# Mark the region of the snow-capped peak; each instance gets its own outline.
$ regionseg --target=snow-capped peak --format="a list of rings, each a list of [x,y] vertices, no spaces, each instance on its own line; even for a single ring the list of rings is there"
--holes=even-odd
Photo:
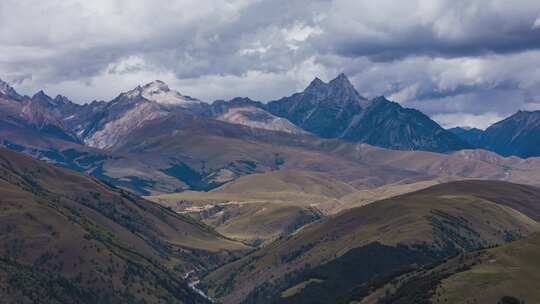
[[[197,100],[188,96],[185,96],[176,91],[170,89],[164,81],[156,80],[140,87],[140,92],[141,96],[148,100],[153,101],[160,104],[173,105],[180,105],[193,102]]]

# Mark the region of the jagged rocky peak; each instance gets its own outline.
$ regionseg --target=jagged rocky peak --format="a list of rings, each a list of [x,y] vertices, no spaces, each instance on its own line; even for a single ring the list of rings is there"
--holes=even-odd
[[[168,92],[171,90],[170,89],[166,83],[160,80],[156,80],[147,84],[142,87],[143,91],[150,94],[157,94],[161,92]]]
[[[42,99],[47,100],[52,99],[51,97],[46,94],[43,90],[41,90],[39,91],[32,96],[32,99]]]
[[[21,100],[22,98],[22,96],[17,93],[13,87],[12,87],[6,82],[1,79],[0,80],[0,97],[2,96],[7,97],[12,99]]]
[[[33,102],[36,102],[44,106],[55,106],[57,105],[55,101],[48,95],[42,90],[40,90],[40,91],[34,94],[31,98]]]
[[[183,95],[179,92],[170,89],[168,85],[164,82],[160,80],[156,80],[141,86],[139,86],[125,94],[130,98],[141,97],[147,100],[166,105],[183,105],[188,103],[197,102],[201,102],[196,99],[189,96]]]
[[[69,105],[74,104],[67,97],[62,95],[58,95],[54,98],[48,95],[42,90],[40,90],[40,91],[34,94],[31,98],[32,101],[48,107],[57,107]]]
[[[313,93],[318,91],[326,89],[326,87],[329,85],[317,77],[316,78],[315,77],[304,91],[309,93],[313,92]]]
[[[322,90],[336,89],[339,90],[356,90],[348,78],[344,73],[340,73],[338,76],[327,83],[321,80],[320,78],[316,77],[313,79],[304,91],[305,92],[316,92]]]
[[[398,106],[400,105],[396,102],[388,100],[385,96],[377,96],[371,100],[371,104],[374,106]]]
[[[336,87],[350,89],[354,89],[354,87],[347,77],[344,73],[340,73],[337,77],[329,82],[329,85]]]
[[[350,102],[357,103],[364,108],[369,105],[368,100],[359,94],[348,78],[344,73],[340,73],[338,76],[327,83],[316,77],[303,92],[317,96],[320,98],[325,98],[328,103],[328,101],[340,103],[346,103]]]
[[[73,103],[70,99],[65,96],[61,95],[57,95],[54,99],[55,103],[60,104],[71,104]]]

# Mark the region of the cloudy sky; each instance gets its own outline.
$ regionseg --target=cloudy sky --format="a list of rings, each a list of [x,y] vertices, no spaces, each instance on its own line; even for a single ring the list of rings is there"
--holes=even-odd
[[[20,93],[31,94],[42,88],[51,95],[63,94],[80,103],[98,99],[110,100],[120,92],[155,79],[161,79],[180,92],[209,101],[240,96],[266,101],[281,97],[302,89],[316,76],[327,81],[344,71],[362,95],[369,97],[384,95],[406,106],[420,109],[445,126],[462,125],[484,127],[520,109],[531,110],[540,109],[540,0],[411,0],[407,1],[365,0],[185,0],[171,1],[149,0],[1,0],[0,5],[0,78],[10,82]]]

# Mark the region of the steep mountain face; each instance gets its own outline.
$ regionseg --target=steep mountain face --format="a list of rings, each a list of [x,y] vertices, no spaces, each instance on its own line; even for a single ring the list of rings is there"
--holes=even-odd
[[[363,107],[367,106],[368,102],[364,97],[360,96],[344,74],[340,74],[339,76],[327,84],[318,78],[314,79],[304,91],[282,99],[270,102],[266,105],[266,109],[273,114],[282,117],[286,118],[299,127],[307,131],[325,138],[334,138],[339,137],[345,130],[352,119],[362,111]]]
[[[210,106],[206,103],[169,89],[168,85],[158,80],[121,94],[116,98],[108,103],[104,107],[95,118],[95,122],[86,129],[83,134],[85,143],[90,146],[104,149],[111,148],[123,137],[146,122],[166,115],[175,112],[181,112],[193,114],[202,115],[208,111]]]
[[[484,131],[476,128],[470,128],[456,127],[454,128],[448,129],[448,131],[456,135],[460,138],[468,143],[473,147],[480,147],[482,144],[482,139]]]
[[[341,137],[347,141],[360,142],[366,143],[377,146],[400,150],[422,150],[438,152],[443,152],[459,150],[471,147],[455,135],[445,130],[427,116],[419,111],[412,109],[403,108],[399,104],[390,101],[381,96],[373,100],[368,108],[365,109],[354,121],[352,121]]]
[[[293,235],[282,239],[212,273],[203,280],[210,291],[224,303],[342,303],[359,302],[381,283],[389,282],[398,274],[409,269],[417,269],[422,265],[438,262],[462,252],[466,252],[518,239],[539,231],[540,209],[540,189],[533,187],[494,181],[461,181],[442,184],[404,195],[372,203],[366,206],[347,210],[306,227]]]
[[[85,133],[100,117],[101,112],[105,109],[107,103],[103,101],[93,101],[93,102],[81,105],[73,102],[66,97],[58,94],[55,98],[49,97],[44,91],[40,91],[32,97],[32,103],[37,104],[46,112],[50,115],[54,116],[56,119],[61,120],[63,125],[73,132],[80,140],[86,135]]]
[[[382,147],[401,150],[423,150],[439,152],[453,151],[471,147],[465,141],[445,130],[427,116],[416,110],[403,108],[398,104],[387,100],[382,96],[370,101],[360,96],[344,74],[340,74],[337,78],[327,84],[318,79],[313,80],[304,92],[298,93],[267,104],[266,109],[277,116],[284,117],[303,129],[325,138],[341,138],[349,141],[366,143]]]
[[[76,134],[67,126],[63,122],[60,115],[56,115],[51,109],[56,107],[55,101],[41,92],[36,95],[35,99],[20,95],[11,87],[7,83],[0,81],[0,119],[2,124],[13,126],[15,128],[21,128],[31,132],[31,130],[35,131],[44,135],[68,141],[76,142],[80,142]]]
[[[124,191],[109,186],[92,178],[59,168],[6,149],[0,149],[0,232],[0,295],[3,301],[10,303],[126,303],[130,302],[207,303],[205,299],[189,288],[186,281],[188,273],[200,273],[216,267],[248,248],[242,244],[226,239],[205,225]]]
[[[269,113],[264,104],[245,98],[238,98],[228,101],[216,101],[211,106],[170,90],[164,83],[157,81],[122,94],[110,102],[95,101],[85,105],[78,105],[61,96],[52,98],[40,91],[31,98],[18,95],[21,100],[0,97],[0,144],[44,160],[93,175],[115,185],[145,195],[167,193],[182,190],[208,190],[247,174],[266,172],[285,168],[326,172],[361,189],[379,187],[389,182],[426,180],[438,176],[499,179],[531,184],[540,183],[536,175],[540,166],[533,160],[526,163],[481,152],[446,155],[419,152],[401,153],[350,142],[362,142],[397,149],[409,150],[422,149],[438,151],[456,150],[460,143],[421,113],[400,106],[383,98],[378,98],[369,102],[359,97],[343,74],[328,84],[316,79],[303,96],[320,96],[320,107],[326,107],[330,101],[328,96],[341,96],[347,102],[339,103],[352,108],[360,104],[359,111],[346,127],[338,139],[321,139],[288,122],[286,118]],[[3,91],[15,95],[14,90],[4,85]],[[312,100],[305,97],[301,103],[311,104]]]
[[[489,150],[496,152],[504,156],[516,155],[522,157],[540,156],[540,111],[520,111],[515,114],[487,128],[483,134],[482,139],[482,147]]]
[[[503,120],[492,125],[484,131],[474,128],[470,129],[458,128],[448,130],[470,143],[473,147],[480,148],[492,151],[504,156],[516,156],[524,158],[538,156],[540,156],[540,111],[520,111]]]
[[[238,97],[228,101],[219,100],[212,102],[211,109],[212,117],[218,120],[250,127],[255,128],[297,134],[304,134],[306,132],[293,124],[287,119],[275,116],[264,109],[264,105],[260,102],[254,101],[248,98],[242,98]]]
[[[19,95],[8,83],[0,79],[0,98],[8,99],[17,100],[19,101],[23,99],[23,96]]]

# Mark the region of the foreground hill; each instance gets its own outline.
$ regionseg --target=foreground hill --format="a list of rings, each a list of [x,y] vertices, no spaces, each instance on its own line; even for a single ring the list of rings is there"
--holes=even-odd
[[[346,302],[367,296],[372,288],[379,285],[404,270],[414,266],[435,262],[458,253],[495,245],[527,236],[539,229],[540,211],[540,190],[534,187],[492,181],[461,181],[437,185],[420,191],[372,203],[366,206],[347,210],[304,228],[294,235],[284,238],[214,272],[203,280],[212,295],[218,297],[225,303],[236,303],[244,301],[248,303],[282,302],[289,303],[325,303]]]
[[[161,300],[171,303],[205,303],[205,299],[190,289],[183,278],[187,272],[202,273],[217,266],[248,248],[242,244],[226,239],[208,227],[187,217],[181,216],[165,208],[93,179],[67,170],[57,168],[10,150],[0,149],[0,228],[2,232],[0,240],[0,292],[3,301],[12,302],[82,303],[157,302]]]
[[[455,303],[459,304],[476,303],[499,303],[503,304],[538,303],[540,299],[540,293],[538,289],[539,271],[540,265],[538,259],[540,252],[540,233],[535,233],[524,239],[495,248],[482,250],[461,255],[443,262],[443,263],[419,270],[404,273],[382,287],[378,288],[369,296],[363,299],[360,303],[364,304],[387,303]]]
[[[439,286],[435,289],[433,297],[435,303],[439,300],[447,299],[451,303],[465,303],[469,302],[486,303],[506,300],[506,303],[513,303],[517,300],[523,303],[540,303],[540,292],[538,288],[540,262],[538,258],[540,254],[540,234],[537,233],[527,238],[498,248],[482,251],[479,256],[467,255],[464,262],[471,261],[478,264],[463,272],[459,271],[442,281]]]
[[[471,128],[455,127],[447,130],[451,132],[467,142],[473,147],[478,147],[482,146],[482,136],[484,131],[480,129],[476,128]]]

